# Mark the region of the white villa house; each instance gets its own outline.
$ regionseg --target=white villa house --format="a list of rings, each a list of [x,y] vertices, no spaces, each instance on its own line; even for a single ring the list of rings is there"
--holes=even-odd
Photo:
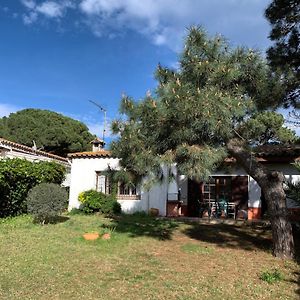
[[[184,175],[176,175],[176,179],[170,182],[167,178],[151,187],[149,191],[139,188],[126,188],[124,184],[119,183],[117,199],[121,206],[123,212],[130,213],[141,211],[148,211],[152,208],[157,209],[160,216],[217,217],[226,217],[248,219],[259,219],[263,217],[267,209],[261,190],[256,181],[249,176],[233,159],[225,160],[226,167],[214,173],[208,182],[197,182],[190,180]],[[78,197],[81,192],[92,189],[108,193],[108,180],[104,173],[108,168],[119,169],[119,159],[111,155],[110,151],[103,149],[104,142],[98,139],[92,141],[94,151],[74,153],[68,155],[71,162],[71,182],[69,200],[69,210],[80,207]],[[300,147],[291,147],[270,146],[261,148],[256,159],[270,168],[282,171],[287,179],[293,182],[300,180],[300,174],[292,164],[300,158]],[[289,199],[286,204],[296,214],[300,214],[300,208]],[[176,174],[176,168],[172,172]]]

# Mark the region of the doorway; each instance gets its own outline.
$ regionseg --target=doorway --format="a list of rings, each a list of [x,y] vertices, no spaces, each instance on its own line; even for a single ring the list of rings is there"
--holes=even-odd
[[[188,180],[188,199],[187,212],[189,217],[201,217],[205,216],[214,217],[229,217],[236,218],[238,210],[248,211],[248,176],[212,176],[205,182],[196,182],[192,180]]]

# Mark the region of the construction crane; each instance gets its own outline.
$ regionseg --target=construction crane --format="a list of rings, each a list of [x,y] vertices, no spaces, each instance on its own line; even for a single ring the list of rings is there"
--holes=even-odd
[[[93,104],[100,109],[100,111],[104,113],[104,119],[103,134],[103,142],[105,141],[106,127],[106,111],[107,113],[106,109],[105,109],[99,104],[91,100],[88,101]]]

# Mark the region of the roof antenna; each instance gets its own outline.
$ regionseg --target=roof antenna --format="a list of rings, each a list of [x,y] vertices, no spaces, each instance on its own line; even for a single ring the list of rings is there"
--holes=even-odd
[[[103,138],[102,136],[103,142],[105,142],[106,128],[106,111],[107,113],[106,108],[105,110],[102,106],[95,102],[91,100],[88,101],[90,102],[99,108],[101,112],[102,111],[104,114],[104,119],[103,134]]]
[[[35,151],[37,151],[37,147],[35,142],[33,139],[32,143],[33,142],[32,150]]]

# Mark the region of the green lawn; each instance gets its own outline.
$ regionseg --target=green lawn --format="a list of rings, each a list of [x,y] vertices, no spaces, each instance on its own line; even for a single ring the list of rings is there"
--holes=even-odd
[[[240,226],[178,223],[170,220],[156,220],[148,217],[134,216],[123,216],[114,221],[98,216],[73,215],[63,222],[44,226],[34,225],[30,217],[26,216],[0,221],[0,299],[300,299],[299,266],[296,262],[276,260],[271,254],[270,230],[264,228]],[[81,234],[95,231],[100,233],[111,232],[111,240],[84,241]],[[269,283],[259,278],[266,271],[272,272],[276,269],[282,276],[281,281]]]

